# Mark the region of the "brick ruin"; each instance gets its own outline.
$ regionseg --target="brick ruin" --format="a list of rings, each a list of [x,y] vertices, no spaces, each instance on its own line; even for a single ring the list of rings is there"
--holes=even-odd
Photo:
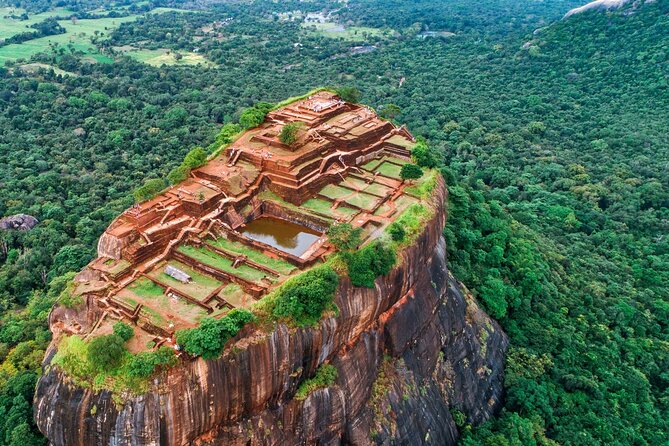
[[[76,278],[76,293],[84,297],[89,309],[87,323],[83,324],[60,317],[57,323],[63,331],[89,336],[108,333],[116,320],[125,320],[136,327],[133,350],[145,349],[147,345],[173,344],[175,330],[196,326],[204,316],[221,317],[234,307],[248,307],[290,276],[320,261],[334,250],[323,234],[333,222],[350,222],[353,226],[362,227],[365,241],[375,238],[401,212],[419,199],[410,194],[399,177],[400,167],[409,161],[414,139],[408,131],[378,117],[374,111],[364,106],[345,102],[332,93],[323,91],[269,113],[261,125],[244,133],[207,164],[192,171],[189,178],[152,199],[133,206],[114,220],[98,241],[98,256]],[[280,245],[253,237],[246,231],[253,221],[271,217],[278,228],[286,222],[297,225],[313,236],[301,252],[289,252]],[[289,146],[281,142],[279,136],[284,124],[302,122],[296,143]],[[91,327],[83,333],[82,324]]]

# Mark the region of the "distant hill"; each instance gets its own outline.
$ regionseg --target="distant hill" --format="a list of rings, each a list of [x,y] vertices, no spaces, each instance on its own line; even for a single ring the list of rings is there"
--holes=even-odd
[[[573,15],[588,11],[607,11],[620,8],[632,2],[629,0],[596,0],[582,6],[572,9],[565,14],[564,19]],[[646,3],[651,3],[656,0],[651,0]]]

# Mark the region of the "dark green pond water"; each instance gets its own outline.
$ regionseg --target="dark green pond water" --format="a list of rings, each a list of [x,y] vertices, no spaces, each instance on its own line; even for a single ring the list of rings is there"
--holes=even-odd
[[[252,239],[272,246],[283,251],[299,257],[321,236],[321,233],[298,224],[279,219],[268,217],[262,217],[248,223],[242,230],[241,233]]]

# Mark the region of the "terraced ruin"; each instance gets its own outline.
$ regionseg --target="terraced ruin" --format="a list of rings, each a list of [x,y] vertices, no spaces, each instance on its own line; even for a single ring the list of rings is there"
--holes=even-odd
[[[78,276],[76,294],[83,296],[96,319],[89,326],[62,317],[58,322],[60,330],[89,337],[109,333],[117,320],[131,322],[136,332],[130,348],[136,351],[145,349],[146,344],[174,346],[176,330],[195,327],[204,316],[221,317],[234,308],[247,308],[289,277],[321,261],[334,250],[323,233],[335,222],[348,222],[363,229],[363,243],[378,237],[392,220],[418,199],[400,178],[400,167],[409,161],[414,139],[408,131],[380,118],[369,108],[343,101],[333,93],[323,91],[270,112],[260,126],[247,131],[205,165],[192,171],[189,178],[152,199],[129,208],[114,221],[100,238],[97,258]],[[301,123],[296,142],[290,145],[281,142],[280,133],[287,123]],[[83,325],[93,327],[84,333]]]

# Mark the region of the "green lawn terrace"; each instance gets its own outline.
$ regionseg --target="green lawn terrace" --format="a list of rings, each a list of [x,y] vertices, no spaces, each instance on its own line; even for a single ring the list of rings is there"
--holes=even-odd
[[[168,258],[157,263],[149,271],[134,274],[124,281],[123,286],[113,291],[109,302],[112,309],[110,316],[122,319],[129,319],[144,332],[154,335],[153,343],[170,342],[176,330],[195,327],[205,317],[221,317],[233,308],[247,308],[268,292],[271,287],[283,281],[289,276],[301,270],[276,254],[257,249],[251,244],[245,244],[211,232],[200,238],[192,236],[177,245]],[[179,280],[168,273],[169,266],[188,275],[189,281]],[[106,260],[110,267],[118,268],[118,262]]]
[[[188,234],[172,248],[164,259],[122,280],[122,286],[112,292],[111,302],[113,316],[131,320],[140,329],[155,336],[154,342],[172,342],[175,330],[194,327],[205,317],[221,317],[233,308],[248,308],[289,277],[302,271],[317,262],[324,261],[333,251],[322,234],[333,222],[348,222],[363,229],[363,242],[366,243],[380,236],[391,222],[413,203],[419,202],[419,198],[406,193],[406,188],[415,187],[385,174],[381,166],[390,165],[400,168],[404,160],[391,156],[385,156],[340,178],[339,182],[325,186],[301,206],[292,205],[269,191],[259,194],[249,204],[239,211],[239,225],[229,225],[218,222],[199,234]],[[244,231],[249,224],[259,219],[268,217],[297,222],[314,227],[321,236],[299,257],[283,251],[281,246],[263,243],[246,236]],[[127,271],[129,263],[125,260],[97,259],[109,271]],[[165,273],[169,265],[190,276],[189,282],[183,282]]]
[[[221,317],[234,308],[247,308],[257,300],[258,289],[248,284],[252,283],[263,284],[265,274],[269,277],[268,284],[276,282],[279,276],[269,274],[245,264],[232,268],[234,262],[203,245],[199,246],[186,244],[179,246],[177,252],[186,254],[174,256],[157,264],[149,273],[141,274],[129,281],[109,298],[109,319],[122,319],[131,321],[142,333],[149,334],[155,346],[166,342],[173,343],[173,335],[177,330],[196,327],[204,317]],[[187,281],[179,280],[168,272],[168,268],[175,268],[189,277]],[[102,333],[97,328],[91,335],[96,336]]]
[[[175,345],[175,331],[197,326],[204,317],[221,317],[234,308],[249,308],[290,277],[326,260],[334,251],[325,234],[332,224],[345,221],[363,229],[363,244],[382,236],[386,228],[407,208],[421,199],[423,179],[405,184],[399,176],[402,166],[409,162],[414,139],[406,130],[380,118],[368,107],[344,102],[331,92],[323,91],[281,106],[269,113],[262,124],[243,133],[204,165],[191,171],[188,178],[158,193],[155,197],[135,204],[114,220],[98,241],[98,256],[77,278],[76,293],[82,295],[95,322],[92,327],[70,330],[77,335],[96,336],[109,320],[126,320],[155,345]],[[296,141],[288,146],[279,136],[286,123],[299,123]]]

